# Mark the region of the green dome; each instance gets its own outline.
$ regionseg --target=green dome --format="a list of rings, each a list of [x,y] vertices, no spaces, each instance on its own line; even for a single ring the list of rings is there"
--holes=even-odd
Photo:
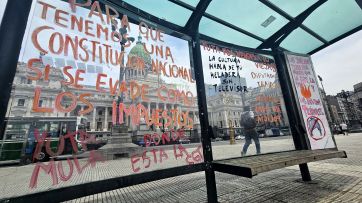
[[[130,49],[129,56],[136,56],[142,58],[144,60],[146,67],[150,67],[152,62],[150,54],[145,50],[142,42],[142,38],[140,35],[136,44],[131,50]]]

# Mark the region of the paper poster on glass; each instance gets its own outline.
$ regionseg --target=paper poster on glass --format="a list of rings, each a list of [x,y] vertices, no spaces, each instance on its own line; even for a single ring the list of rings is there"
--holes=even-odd
[[[314,71],[313,64],[309,56],[292,54],[287,53],[286,58],[290,74],[292,78],[292,82],[296,93],[298,101],[298,105],[302,114],[304,123],[308,137],[310,143],[311,149],[317,149],[334,148],[336,147],[333,139],[324,107],[322,98],[320,94],[320,90],[318,85],[316,75]]]
[[[294,149],[293,143],[290,134],[288,116],[287,118],[286,109],[273,57],[269,55],[264,55],[235,49],[214,44],[206,41],[202,41],[201,46],[201,51],[206,94],[207,98],[208,116],[209,124],[213,131],[215,138],[213,140],[213,155],[214,159],[221,159],[240,156],[242,150],[244,155],[249,155],[279,151],[285,151]],[[273,144],[266,144],[280,136],[290,136],[273,142]],[[254,130],[248,124],[251,120],[255,121]],[[254,143],[251,145],[245,145],[249,140]]]

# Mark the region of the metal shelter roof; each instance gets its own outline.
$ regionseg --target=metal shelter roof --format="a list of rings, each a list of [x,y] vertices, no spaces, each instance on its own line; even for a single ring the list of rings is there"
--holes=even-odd
[[[119,5],[128,10],[138,15],[147,19],[156,20],[160,24],[182,33],[189,34],[195,31],[200,20],[199,29],[200,34],[204,36],[244,47],[260,49],[267,49],[274,48],[279,46],[292,52],[312,54],[362,29],[362,0],[122,0],[107,0]]]

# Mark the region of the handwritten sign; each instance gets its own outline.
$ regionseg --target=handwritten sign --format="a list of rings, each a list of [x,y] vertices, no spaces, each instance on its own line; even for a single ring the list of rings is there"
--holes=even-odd
[[[185,133],[182,129],[175,131],[165,132],[161,134],[155,133],[151,135],[149,134],[144,135],[144,141],[146,148],[141,154],[135,154],[131,156],[131,163],[133,172],[137,173],[142,171],[142,169],[146,169],[154,165],[161,164],[170,159],[176,160],[181,159],[185,160],[186,164],[190,165],[192,164],[201,163],[203,160],[202,144],[198,144],[195,149],[189,149],[182,145],[181,143],[173,145],[172,150],[165,150],[162,146],[157,148],[155,147],[151,147],[151,143],[157,146],[161,145],[166,145],[170,143],[178,142],[185,137]]]
[[[48,163],[37,162],[33,170],[29,184],[29,188],[36,188],[39,175],[40,171],[42,170],[50,176],[52,180],[53,185],[59,184],[59,179],[64,182],[65,182],[72,178],[75,166],[77,173],[81,175],[84,169],[89,167],[94,168],[97,162],[104,162],[105,158],[98,152],[93,150],[90,153],[85,165],[81,166],[76,155],[72,155],[72,157],[68,157],[66,161],[68,165],[68,169],[67,176],[64,170],[63,165],[63,161],[55,162],[53,157]],[[83,151],[87,151],[87,143],[92,142],[97,142],[95,138],[83,131],[75,132],[69,132],[65,135],[60,137],[59,140],[60,143],[57,148],[57,152],[53,152],[50,146],[51,140],[47,135],[48,133],[44,131],[40,136],[39,129],[35,129],[34,135],[37,141],[36,147],[33,156],[33,160],[37,160],[41,151],[45,146],[46,151],[50,156],[55,157],[63,153],[66,139],[71,143],[72,149],[74,153],[78,152],[77,142],[75,137],[79,134],[80,136],[80,143]]]
[[[317,149],[334,148],[335,144],[332,138],[331,130],[330,130],[320,94],[316,76],[314,71],[312,62],[309,56],[305,56],[289,54],[286,54],[286,57],[290,73],[292,77],[292,81],[297,97],[299,105],[301,111],[311,147],[313,149]]]
[[[218,114],[225,119],[215,118],[210,118],[212,125],[217,125],[221,127],[232,122],[234,126],[240,125],[240,116],[247,108],[254,112],[256,122],[261,130],[272,127],[287,127],[287,116],[281,107],[283,100],[277,75],[276,66],[272,57],[268,57],[264,55],[228,48],[213,44],[202,40],[201,47],[202,58],[204,70],[205,85],[207,89],[207,95],[215,101],[210,106],[216,106],[208,111],[216,110],[211,114]],[[214,95],[233,95],[237,103],[230,102],[228,111],[234,111],[233,115],[228,116],[229,112],[220,112],[217,107],[218,97]]]
[[[138,143],[141,139],[141,124],[144,131],[150,131],[155,133],[145,135],[145,143],[150,140],[155,143],[165,137],[161,132],[170,131],[172,135],[178,135],[181,130],[194,130],[197,118],[197,104],[196,85],[191,68],[189,42],[169,35],[155,24],[147,22],[130,23],[128,17],[109,5],[104,5],[98,1],[54,0],[33,1],[19,59],[18,68],[25,71],[18,71],[17,76],[27,81],[29,98],[26,111],[29,116],[48,117],[83,117],[92,123],[91,131],[99,130],[108,131],[110,126],[121,124],[127,127],[126,131],[132,131],[131,135],[133,144]],[[58,137],[56,150],[50,147],[51,143],[46,136],[47,132],[35,132],[36,144],[32,161],[38,161],[39,153],[44,152],[52,158],[48,163],[37,162],[32,174],[29,187],[36,188],[39,173],[46,172],[52,179],[53,185],[69,180],[77,171],[79,175],[87,167],[95,167],[95,163],[105,161],[101,153],[91,150],[87,161],[79,163],[77,157],[73,156],[65,161],[55,162],[54,158],[67,152],[64,142],[70,142],[74,153],[78,152],[77,145],[82,144],[82,151],[86,151],[88,142],[95,141],[95,137],[85,136],[85,132],[74,132]],[[142,154],[131,154],[128,160],[132,166],[129,171],[140,172],[174,157],[176,161],[184,157],[187,165],[203,161],[202,148],[198,142],[194,151],[177,143],[174,147],[172,157],[170,152],[157,146],[157,150],[147,146]],[[82,140],[76,143],[75,136],[80,134]],[[161,144],[174,144],[167,139]],[[19,93],[15,92],[12,96],[17,97]]]

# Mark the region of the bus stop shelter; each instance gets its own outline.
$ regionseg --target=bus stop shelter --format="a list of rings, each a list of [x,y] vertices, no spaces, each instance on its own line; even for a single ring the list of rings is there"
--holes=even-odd
[[[276,0],[187,0],[151,1],[143,0],[55,1],[9,0],[4,8],[0,30],[0,88],[2,92],[0,114],[1,122],[2,154],[7,150],[5,143],[13,143],[20,139],[19,159],[30,153],[25,161],[32,162],[44,154],[49,160],[19,167],[18,174],[29,174],[15,183],[28,188],[19,194],[5,193],[0,199],[17,202],[28,201],[64,201],[119,188],[152,181],[201,171],[205,171],[208,201],[217,202],[215,171],[250,177],[266,171],[293,165],[299,165],[303,181],[311,181],[307,163],[325,159],[347,157],[346,153],[338,150],[329,127],[311,60],[308,56],[362,29],[362,0],[320,0],[298,1]],[[232,144],[236,134],[245,132],[238,118],[247,111],[254,111],[262,126],[282,127],[287,126],[295,149],[275,151],[248,157],[228,157],[214,161],[212,140],[216,134],[226,135]],[[77,170],[80,177],[85,167],[94,167],[97,162],[109,164],[104,168],[118,168],[112,175],[68,183]],[[95,140],[101,133],[103,138],[109,132],[108,143],[93,152],[85,141],[91,136],[84,135],[83,140],[74,138],[84,132],[92,135]],[[211,99],[224,98],[226,121],[215,118],[224,116],[218,111],[211,113]],[[9,135],[16,122],[26,123],[26,119],[31,121],[21,135]],[[276,107],[260,110],[258,102],[273,99],[271,95],[277,95]],[[69,148],[74,157],[61,161],[55,158],[67,148],[66,139],[70,140]],[[58,123],[54,136],[60,141],[51,148],[50,139],[54,134],[42,132],[52,130],[54,122]],[[88,154],[88,163],[81,169],[76,155],[81,153]],[[37,188],[43,176],[38,174],[44,174],[53,183]],[[247,72],[252,79],[268,79],[253,82],[244,76],[231,76],[234,71],[238,75]],[[157,165],[174,156],[177,162],[164,166]],[[41,95],[41,91],[55,94],[52,99]],[[194,142],[193,148],[184,147],[183,142]],[[104,108],[100,114],[100,107],[105,101],[110,103]],[[33,94],[19,93],[21,87]],[[89,122],[81,124],[82,116],[87,117]],[[141,118],[132,117],[133,113],[141,113]],[[41,122],[46,122],[44,129],[39,127]],[[64,173],[63,167],[67,162],[69,166]],[[117,58],[112,62],[112,50]],[[29,148],[33,136],[34,148]],[[74,133],[68,128],[74,124]],[[179,159],[185,159],[183,164],[178,163]],[[213,126],[219,127],[216,131],[211,130]],[[94,96],[97,92],[104,96]],[[114,93],[119,87],[120,93]],[[24,73],[24,80],[19,75]]]

